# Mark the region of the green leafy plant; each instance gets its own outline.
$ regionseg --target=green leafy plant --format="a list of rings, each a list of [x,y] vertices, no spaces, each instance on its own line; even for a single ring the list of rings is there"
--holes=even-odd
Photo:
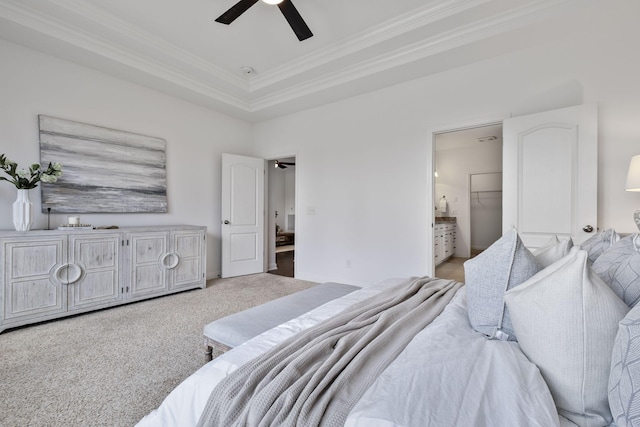
[[[48,167],[44,169],[38,164],[33,164],[27,169],[18,169],[18,164],[7,158],[3,153],[0,157],[0,170],[4,171],[10,178],[0,176],[0,180],[11,182],[17,189],[31,189],[36,188],[39,182],[50,183],[55,183],[59,177],[63,175],[61,163],[49,163]]]

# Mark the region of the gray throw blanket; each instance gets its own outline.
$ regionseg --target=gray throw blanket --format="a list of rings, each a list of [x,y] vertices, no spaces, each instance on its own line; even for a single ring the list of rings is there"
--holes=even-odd
[[[198,423],[198,427],[319,426],[343,426],[349,412],[371,384],[408,344],[412,338],[440,314],[462,284],[454,281],[435,278],[414,278],[350,307],[338,315],[292,337],[239,368],[221,381],[213,390]]]

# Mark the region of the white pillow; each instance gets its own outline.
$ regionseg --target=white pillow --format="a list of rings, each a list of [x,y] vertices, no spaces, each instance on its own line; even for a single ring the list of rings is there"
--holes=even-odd
[[[580,426],[602,426],[611,424],[611,415],[608,402],[608,383],[612,349],[619,322],[630,311],[627,306],[588,266],[588,253],[583,250],[575,250],[564,258],[533,276],[523,284],[505,293],[505,301],[510,312],[513,326],[523,353],[538,366],[552,393],[560,414]]]
[[[554,235],[546,245],[537,249],[532,252],[539,264],[544,268],[559,260],[568,254],[573,246],[573,242],[571,238],[560,240]]]

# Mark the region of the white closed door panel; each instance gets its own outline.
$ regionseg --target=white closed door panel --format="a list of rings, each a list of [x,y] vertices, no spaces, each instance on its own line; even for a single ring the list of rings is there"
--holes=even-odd
[[[256,158],[227,154],[222,154],[222,255],[221,276],[225,278],[264,272],[264,160]]]
[[[579,244],[591,236],[597,228],[597,105],[581,105],[573,107],[506,119],[503,124],[503,233],[515,226],[523,242],[530,249],[541,247],[554,235],[563,238],[571,237],[575,244]]]

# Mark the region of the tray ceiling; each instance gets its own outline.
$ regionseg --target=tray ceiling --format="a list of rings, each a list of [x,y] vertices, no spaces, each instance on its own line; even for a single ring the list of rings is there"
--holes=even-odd
[[[229,26],[216,23],[215,19],[234,4],[236,0],[0,0],[0,37],[223,112],[246,120],[257,121],[319,105],[527,47],[533,42],[561,36],[566,29],[556,17],[573,17],[589,0],[411,0],[379,2],[368,0],[292,0],[315,36],[301,42],[297,39],[277,7],[259,1]]]

